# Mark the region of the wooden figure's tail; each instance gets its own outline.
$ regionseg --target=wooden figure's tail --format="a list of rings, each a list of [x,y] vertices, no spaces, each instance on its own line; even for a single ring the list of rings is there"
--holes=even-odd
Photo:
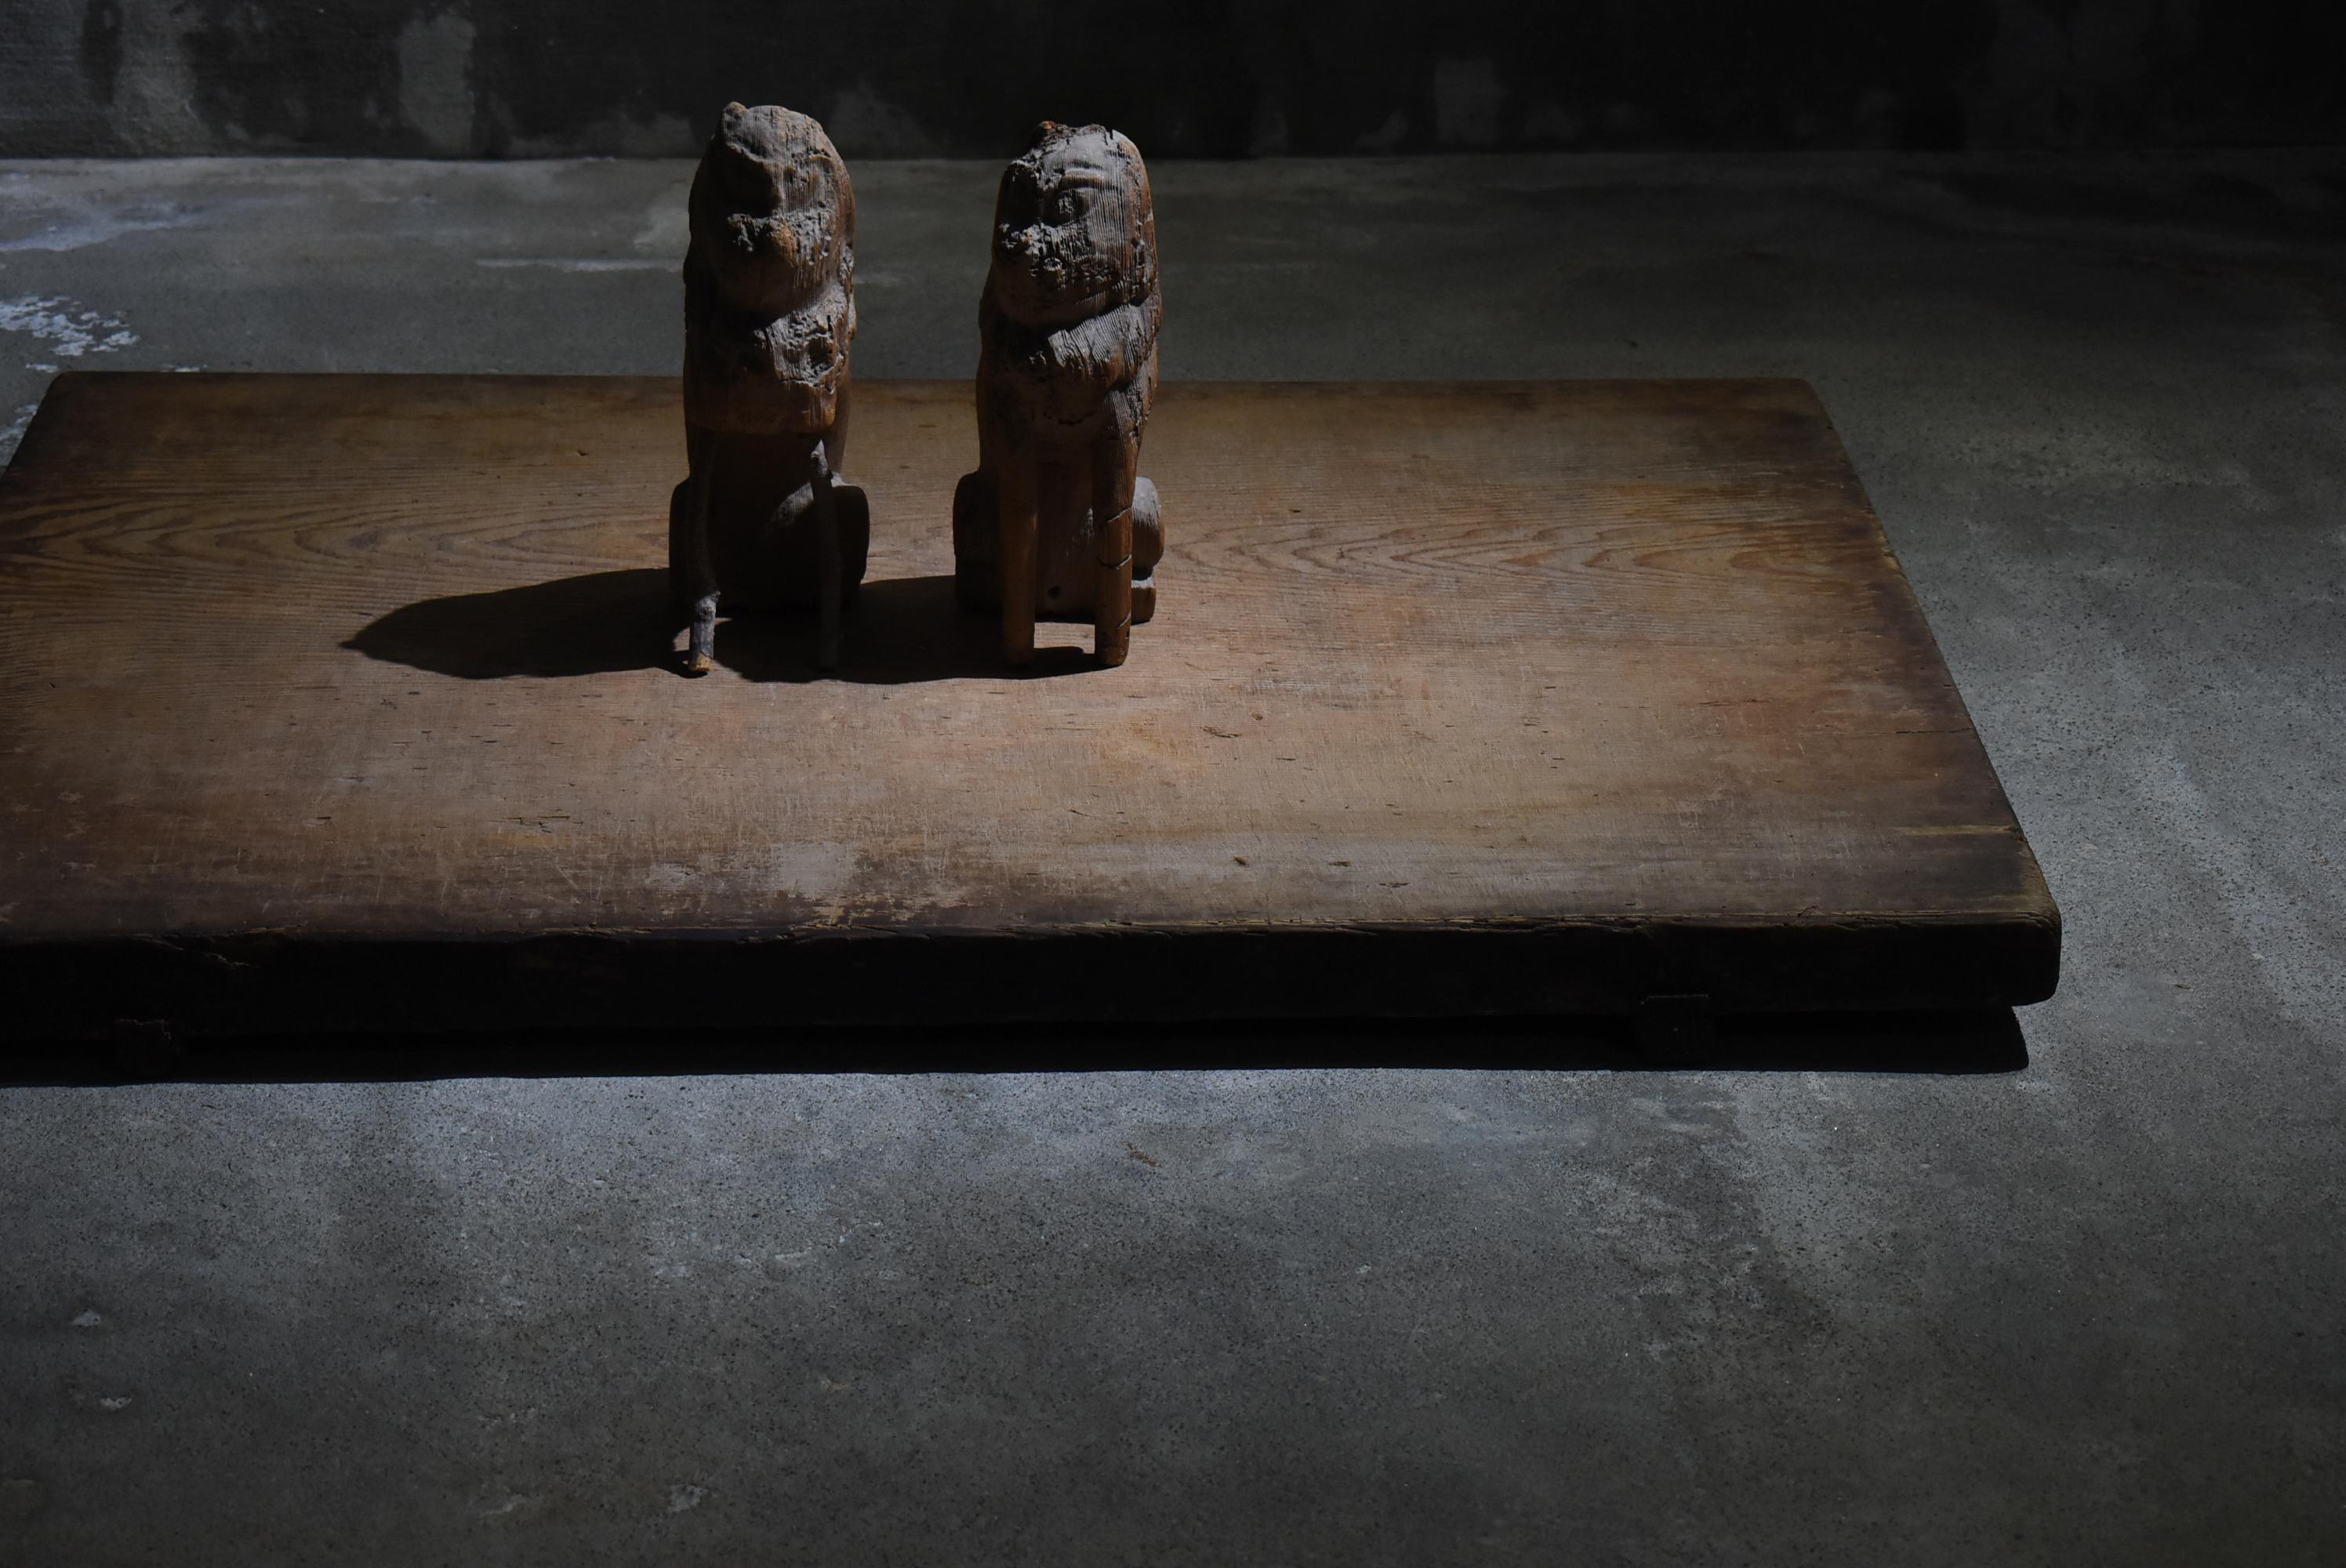
[[[1035,653],[1038,530],[1034,460],[1031,451],[1015,448],[1005,453],[997,475],[999,558],[1002,588],[1001,615],[1004,655],[1010,665],[1022,667],[1031,663]]]
[[[1093,513],[1095,520],[1095,660],[1102,667],[1119,667],[1127,657],[1132,623],[1135,551],[1133,506],[1139,444],[1137,437],[1106,441],[1095,450],[1093,467]]]
[[[818,556],[817,593],[819,626],[816,665],[826,671],[836,667],[840,652],[844,594],[842,547],[834,475],[831,469],[824,443],[817,440],[811,453],[811,521],[815,530]]]

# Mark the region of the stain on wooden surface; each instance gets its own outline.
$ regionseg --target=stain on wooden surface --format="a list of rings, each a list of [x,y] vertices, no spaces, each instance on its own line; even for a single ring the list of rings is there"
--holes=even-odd
[[[859,389],[859,473],[873,513],[869,575],[836,671],[815,671],[803,624],[739,617],[719,628],[714,676],[679,680],[667,649],[666,500],[684,464],[674,382],[659,379],[73,375],[56,381],[0,487],[0,791],[10,823],[0,874],[0,962],[51,997],[45,1020],[158,1008],[227,1028],[303,1021],[431,1023],[439,978],[452,1023],[541,1003],[688,1019],[677,971],[746,990],[711,1015],[782,1020],[1625,1007],[1658,992],[1757,1007],[2019,1003],[2050,993],[2059,917],[1908,587],[1814,394],[1790,381],[1165,387],[1149,433],[1151,472],[1177,514],[1158,621],[1127,666],[1091,668],[1076,627],[1023,676],[1002,669],[991,620],[954,613],[949,509],[975,443],[967,384],[875,382]],[[65,995],[74,986],[126,986],[145,963],[155,995]]]

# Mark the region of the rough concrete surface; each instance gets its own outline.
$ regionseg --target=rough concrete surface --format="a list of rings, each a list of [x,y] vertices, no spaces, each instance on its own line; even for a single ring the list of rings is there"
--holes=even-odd
[[[184,1081],[126,1086],[54,1082],[28,1066],[0,1095],[0,1562],[1385,1561],[2337,1563],[2346,1553],[2346,1231],[2341,1231],[2346,791],[2346,164],[2335,154],[2181,159],[1556,159],[1156,166],[1169,378],[1804,375],[1832,409],[2068,918],[2062,993],[2023,1016],[2027,1062],[1977,1072],[1856,1070],[1917,1060],[1910,1030],[1838,1054],[1793,1032],[1764,1067],[1629,1072],[1544,1047],[1545,1033],[1411,1030],[888,1044],[890,1073],[747,1071],[770,1044],[646,1038],[358,1056],[317,1046],[191,1063]],[[685,164],[0,165],[0,405],[22,423],[54,367],[668,372],[678,362]],[[973,364],[992,167],[862,163],[859,374],[964,375]],[[1118,1071],[1033,1070],[1094,1049]]]

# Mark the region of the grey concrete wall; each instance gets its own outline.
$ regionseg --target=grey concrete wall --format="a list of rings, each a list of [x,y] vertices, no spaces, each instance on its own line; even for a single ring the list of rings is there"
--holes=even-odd
[[[667,9],[602,0],[9,0],[0,10],[0,156],[175,155],[286,150],[387,156],[687,155],[727,98],[785,102],[821,117],[849,157],[1002,156],[1035,118],[1107,119],[1158,157],[1548,148],[2025,148],[2336,143],[2346,139],[2346,96],[2327,90],[2346,49],[2346,6],[2287,0],[1586,0],[1535,6],[1486,0],[1271,0],[1083,11],[1026,0],[906,0],[848,6],[735,0]]]

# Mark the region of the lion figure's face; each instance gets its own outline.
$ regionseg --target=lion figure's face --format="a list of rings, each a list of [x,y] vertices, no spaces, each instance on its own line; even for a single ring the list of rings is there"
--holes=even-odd
[[[1056,327],[1148,294],[1155,282],[1153,213],[1146,169],[1128,140],[1101,127],[1067,127],[1046,124],[1028,151],[1005,169],[996,209],[992,272],[997,298],[1005,312],[1029,325]]]
[[[700,163],[690,201],[692,232],[727,302],[747,314],[780,316],[816,294],[847,262],[853,235],[853,199],[841,160],[815,121],[780,108],[740,109],[734,105]]]

